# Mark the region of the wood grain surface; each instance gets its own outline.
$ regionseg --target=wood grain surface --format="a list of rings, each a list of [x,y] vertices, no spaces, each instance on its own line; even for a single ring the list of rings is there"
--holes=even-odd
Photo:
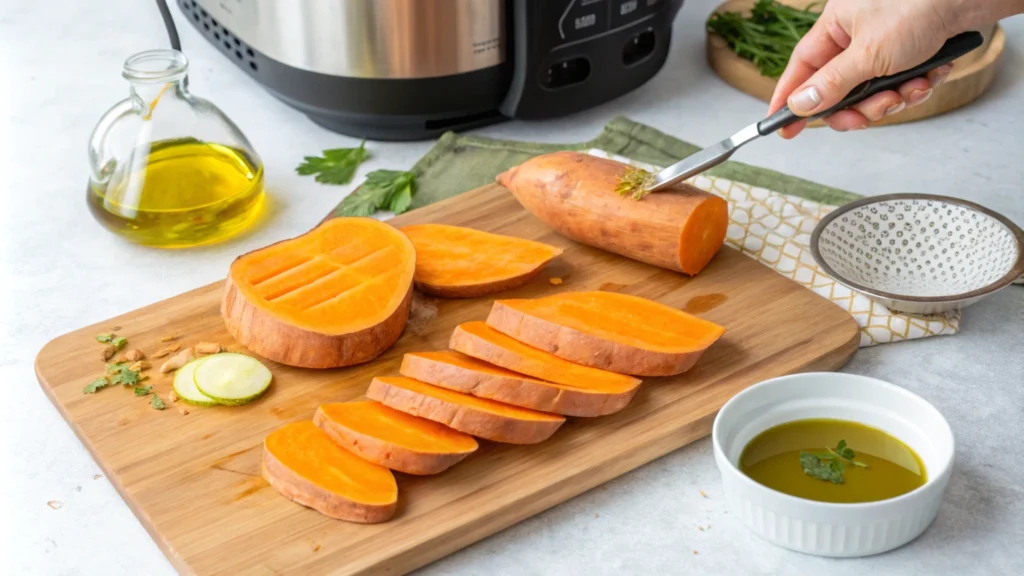
[[[971,103],[985,93],[995,78],[1005,50],[1005,35],[999,24],[994,24],[981,31],[985,39],[983,46],[954,61],[954,68],[945,82],[934,90],[933,94],[926,102],[874,122],[870,126],[892,125],[915,121],[946,113]],[[775,90],[776,80],[762,75],[754,64],[738,55],[730,49],[724,39],[714,33],[706,32],[706,49],[708,63],[718,76],[732,86],[765,102],[769,102]],[[730,0],[717,8],[715,12],[735,12],[748,13],[756,0]],[[803,8],[817,0],[781,0],[786,4]],[[825,124],[821,120],[809,123],[809,127],[821,127]]]
[[[437,477],[415,477],[398,474],[401,501],[394,519],[381,525],[360,525],[333,520],[286,500],[263,482],[259,468],[263,437],[286,422],[312,418],[319,403],[361,399],[373,375],[396,375],[404,352],[445,349],[452,329],[460,322],[485,319],[492,299],[446,300],[418,298],[414,318],[399,341],[379,359],[364,365],[336,370],[303,370],[269,363],[275,379],[264,397],[244,407],[189,408],[183,416],[175,405],[158,412],[128,390],[110,388],[85,396],[81,388],[104,371],[95,334],[119,325],[130,346],[151,353],[163,347],[163,335],[178,335],[181,345],[213,340],[239,351],[224,329],[218,309],[224,283],[220,281],[53,339],[39,353],[35,369],[43,389],[175,567],[183,574],[397,574],[411,571],[709,434],[714,416],[727,399],[753,383],[783,374],[840,368],[857,350],[859,335],[855,320],[837,306],[728,247],[697,277],[692,279],[578,244],[559,236],[523,210],[505,189],[491,185],[395,218],[393,224],[441,222],[523,237],[564,247],[564,255],[533,282],[500,297],[532,297],[568,290],[614,290],[650,298],[725,325],[727,331],[691,371],[679,377],[646,379],[631,404],[618,414],[590,419],[572,418],[549,441],[528,447],[482,443],[480,451]],[[151,384],[166,399],[172,377],[152,371]],[[436,318],[421,312],[436,305]],[[547,281],[554,276],[564,280],[558,287]]]

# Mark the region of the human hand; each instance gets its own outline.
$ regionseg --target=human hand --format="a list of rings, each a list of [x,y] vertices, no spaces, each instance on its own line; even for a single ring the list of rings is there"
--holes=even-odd
[[[935,54],[945,41],[963,30],[957,10],[960,0],[830,0],[815,24],[796,46],[785,71],[779,79],[769,107],[769,115],[786,105],[799,116],[809,116],[834,106],[859,84],[870,79],[903,71],[922,63]],[[881,92],[848,109],[839,111],[824,119],[825,124],[836,130],[843,131],[864,128],[868,123],[924,102],[930,97],[934,88],[943,82],[952,70],[953,63],[933,69],[926,77],[908,81],[895,90]],[[785,138],[795,137],[807,124],[806,119],[782,129],[779,134]]]

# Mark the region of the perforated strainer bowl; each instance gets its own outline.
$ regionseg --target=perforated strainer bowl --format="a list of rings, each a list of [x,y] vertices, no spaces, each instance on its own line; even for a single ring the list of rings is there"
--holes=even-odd
[[[938,313],[965,307],[1013,283],[1024,275],[1024,231],[1002,215],[969,201],[943,196],[907,193],[865,198],[840,207],[822,219],[812,234],[810,246],[814,258],[823,271],[839,283],[861,293],[895,311],[918,314]]]

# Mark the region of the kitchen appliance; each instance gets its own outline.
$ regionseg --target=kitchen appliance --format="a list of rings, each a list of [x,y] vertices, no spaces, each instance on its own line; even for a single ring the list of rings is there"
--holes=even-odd
[[[176,0],[191,24],[240,68],[275,96],[327,129],[355,136],[381,140],[429,139],[449,130],[463,130],[509,119],[533,120],[563,116],[612,100],[641,86],[658,72],[667,57],[674,18],[684,0],[291,0]]]

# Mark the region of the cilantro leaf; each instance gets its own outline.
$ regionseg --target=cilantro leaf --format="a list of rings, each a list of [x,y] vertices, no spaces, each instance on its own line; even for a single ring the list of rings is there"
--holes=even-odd
[[[133,386],[139,382],[139,372],[131,370],[127,368],[123,368],[113,378],[114,382],[126,386]]]
[[[407,211],[410,205],[416,190],[415,174],[407,171],[383,170],[377,170],[368,174],[364,183],[342,201],[335,215],[340,216],[369,216],[381,209],[387,209],[397,214]]]
[[[99,377],[89,384],[83,388],[83,394],[92,394],[96,392],[100,389],[108,386],[112,383],[104,377]]]
[[[138,386],[134,388],[134,396],[144,396],[149,395],[152,389],[152,386],[146,386],[144,387]]]
[[[355,174],[357,167],[368,157],[364,139],[357,148],[343,148],[324,150],[322,157],[308,156],[304,157],[304,161],[296,168],[296,172],[301,175],[307,175],[316,174],[315,181],[328,184],[348,184]]]
[[[119,362],[115,363],[110,363],[106,364],[106,370],[108,374],[116,374],[129,365],[127,362]]]
[[[157,410],[162,410],[166,408],[165,404],[160,397],[156,394],[152,394],[150,403],[151,407]]]
[[[116,349],[120,349],[127,344],[127,339],[121,336],[116,336],[110,340],[110,345],[114,346]]]
[[[107,333],[101,333],[96,336],[96,340],[101,343],[110,343],[113,337],[113,334]]]

